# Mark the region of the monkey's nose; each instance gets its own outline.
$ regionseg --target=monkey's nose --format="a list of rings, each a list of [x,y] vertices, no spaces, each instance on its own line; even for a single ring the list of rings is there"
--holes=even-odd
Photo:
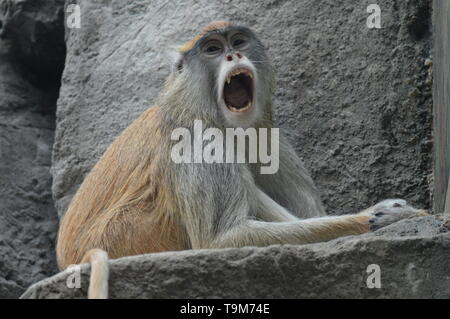
[[[226,56],[226,60],[230,62],[233,61],[234,55],[238,58],[236,59],[241,59],[242,57],[242,55],[241,54],[237,52],[238,53],[228,54]]]

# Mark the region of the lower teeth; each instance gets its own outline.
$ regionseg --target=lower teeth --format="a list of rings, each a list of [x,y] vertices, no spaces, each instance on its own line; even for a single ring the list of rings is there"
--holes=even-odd
[[[247,105],[241,108],[236,108],[232,106],[227,106],[231,109],[235,111],[241,112],[247,109],[251,106],[251,102],[250,101]]]

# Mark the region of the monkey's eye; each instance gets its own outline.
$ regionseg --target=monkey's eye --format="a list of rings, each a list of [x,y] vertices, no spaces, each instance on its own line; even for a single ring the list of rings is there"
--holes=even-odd
[[[243,35],[238,35],[234,37],[233,38],[231,42],[233,47],[233,48],[238,49],[243,49],[247,47],[248,43],[249,43],[247,38]]]
[[[206,50],[207,53],[215,53],[221,50],[221,48],[217,46],[209,46]]]
[[[203,51],[207,56],[215,56],[221,53],[222,53],[223,49],[222,44],[218,41],[210,41],[204,46]]]

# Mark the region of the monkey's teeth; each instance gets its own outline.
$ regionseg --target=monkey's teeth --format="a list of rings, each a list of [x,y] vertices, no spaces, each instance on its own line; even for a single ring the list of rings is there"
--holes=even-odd
[[[239,109],[234,107],[230,105],[227,106],[234,112],[244,112],[249,109],[252,106],[252,102],[248,102],[248,104],[244,107],[243,108],[239,108]]]
[[[232,70],[228,75],[226,79],[227,84],[230,84],[231,80],[231,78],[235,76],[240,74],[244,74],[248,76],[252,79],[254,78],[254,77],[253,73],[249,70],[245,68],[237,68],[239,69]]]

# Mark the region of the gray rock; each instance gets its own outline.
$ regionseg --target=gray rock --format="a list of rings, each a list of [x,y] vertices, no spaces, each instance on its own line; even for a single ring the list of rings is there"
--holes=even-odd
[[[7,298],[18,297],[22,291],[32,283],[54,273],[56,269],[54,253],[54,243],[57,226],[57,217],[52,198],[51,190],[52,178],[50,172],[52,146],[54,134],[54,115],[52,109],[51,99],[35,89],[22,79],[15,76],[12,70],[0,60],[0,207],[0,298]]]
[[[49,1],[41,7],[29,7],[44,2],[40,1],[7,1],[0,1],[0,168],[0,298],[17,298],[31,284],[57,272],[54,249],[54,244],[58,221],[51,194],[52,178],[50,172],[52,146],[54,138],[56,100],[59,86],[42,76],[42,72],[54,73],[58,66],[53,60],[51,68],[45,68],[46,63],[43,59],[42,70],[28,68],[26,63],[39,63],[46,49],[49,57],[53,54],[54,47],[48,47],[42,43],[36,44],[34,41],[53,34],[45,28],[58,20],[58,2]],[[62,4],[59,0],[59,18],[63,10]],[[64,47],[63,36],[59,38],[59,44]],[[36,83],[36,78],[40,78],[40,84]]]
[[[114,138],[154,101],[170,69],[170,49],[190,38],[203,26],[213,20],[230,20],[244,23],[254,29],[266,45],[276,70],[278,87],[275,96],[275,118],[277,126],[287,131],[298,152],[304,159],[323,196],[328,211],[334,213],[350,213],[369,206],[382,199],[396,197],[404,198],[421,207],[430,208],[431,141],[431,75],[425,61],[430,51],[430,0],[398,1],[383,0],[377,1],[382,10],[381,29],[366,28],[367,6],[374,1],[322,1],[308,0],[241,2],[209,0],[175,2],[166,0],[114,1],[82,0],[81,5],[81,28],[67,30],[68,53],[57,114],[57,125],[52,172],[54,179],[53,192],[58,212],[61,216],[84,177]]]
[[[15,66],[33,85],[45,90],[51,90],[58,91],[60,80],[65,58],[66,51],[64,43],[64,0],[0,0],[0,37],[2,41],[2,46],[8,46],[15,60],[20,62]]]
[[[123,258],[111,261],[110,298],[117,298],[450,298],[450,292],[450,219],[430,216],[401,221],[378,231],[360,236],[344,237],[330,242],[300,246],[284,245],[261,248],[247,247],[239,249],[205,250],[159,253]],[[89,265],[82,265],[80,271],[80,289],[68,288],[67,282],[74,283],[74,271],[65,271],[31,286],[20,298],[85,298],[89,281]],[[379,265],[381,288],[368,288],[367,282],[373,271],[367,272],[368,265]]]

